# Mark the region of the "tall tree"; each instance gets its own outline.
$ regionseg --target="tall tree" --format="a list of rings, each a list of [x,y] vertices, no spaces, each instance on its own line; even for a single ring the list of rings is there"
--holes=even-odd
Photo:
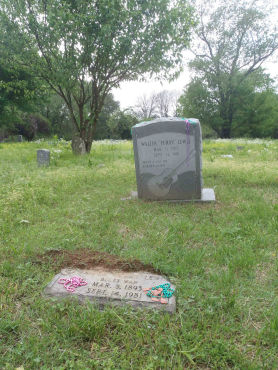
[[[278,110],[277,103],[278,96],[275,90],[274,81],[260,68],[250,74],[238,85],[233,97],[234,106],[233,115],[233,120],[231,128],[231,136],[270,137],[276,137],[278,132],[278,118],[277,114]],[[188,85],[179,100],[179,114],[188,117],[198,117],[206,127],[210,127],[220,134],[223,121],[221,120],[218,102],[213,98],[218,92],[208,88],[201,78],[195,77]],[[241,81],[243,72],[238,72],[237,76],[234,76],[235,81]]]
[[[259,7],[259,1],[237,0],[219,0],[215,8],[215,1],[209,1],[199,8],[199,25],[196,32],[198,39],[197,45],[193,49],[195,58],[190,65],[199,79],[195,80],[195,88],[199,88],[201,80],[204,87],[203,91],[210,95],[210,101],[214,101],[218,105],[217,132],[222,137],[230,138],[236,105],[238,90],[247,77],[259,68],[265,60],[271,57],[278,48],[278,35],[275,28],[268,19],[270,12],[266,3],[263,9]]]
[[[213,93],[212,89],[209,90],[203,79],[199,77],[195,77],[186,87],[183,93],[179,98],[178,111],[178,115],[186,117],[196,117],[203,123],[201,124],[210,125],[214,129],[218,129],[222,126],[219,123],[219,108],[218,104],[214,99]]]
[[[20,38],[15,41],[16,49],[14,49],[13,60],[10,58],[11,54],[10,44],[12,43],[12,37],[13,33],[11,27],[7,27],[0,21],[0,97],[0,122],[1,136],[5,136],[11,134],[16,131],[16,125],[20,122],[24,112],[35,112],[38,104],[45,99],[46,87],[42,81],[34,76],[27,65],[17,63],[15,60],[20,50],[21,53],[25,45]]]
[[[110,117],[108,123],[110,130],[110,134],[112,139],[131,139],[131,127],[138,123],[138,119],[136,117],[133,113],[133,112],[128,109],[122,111],[119,109],[113,113]]]
[[[134,106],[133,111],[134,115],[139,119],[146,120],[161,117],[168,117],[172,115],[176,115],[177,111],[178,98],[180,94],[176,91],[172,90],[163,90],[157,93],[154,92],[148,96],[145,94],[141,96],[137,99],[137,104]]]
[[[60,138],[65,138],[66,140],[70,140],[73,134],[74,129],[73,124],[71,119],[66,105],[64,100],[58,95],[54,91],[50,90],[47,99],[39,105],[37,111],[49,120],[51,124],[51,133],[58,136]]]
[[[156,102],[158,110],[160,117],[167,117],[173,115],[175,115],[176,111],[176,109],[179,93],[176,91],[166,90],[164,90],[156,94]]]
[[[277,90],[272,79],[267,75],[258,70],[257,72],[252,74],[242,85],[241,95],[238,98],[238,107],[235,113],[232,131],[233,136],[265,137],[278,138],[278,97]]]
[[[98,120],[96,129],[95,138],[97,140],[102,139],[106,139],[111,138],[111,134],[110,121],[111,117],[113,117],[116,112],[120,111],[120,104],[118,101],[114,100],[114,97],[112,93],[110,93],[106,96],[103,107]]]
[[[45,95],[45,90],[42,84],[31,76],[25,68],[13,68],[13,66],[9,66],[7,61],[3,57],[3,53],[0,52],[1,55],[0,60],[0,128],[3,136],[13,132],[15,128],[15,124],[21,121],[23,111],[24,112],[32,112],[36,109],[36,105],[44,99]]]
[[[188,46],[192,21],[192,9],[187,1],[183,0],[78,0],[1,0],[2,21],[13,34],[13,41],[9,47],[11,51],[19,38],[26,42],[20,57],[21,62],[29,65],[33,72],[46,81],[53,90],[63,98],[68,108],[75,128],[85,143],[87,152],[89,153],[105,98],[111,89],[118,86],[123,80],[135,80],[147,73],[154,74],[161,77],[175,76],[181,60],[181,51]],[[87,114],[85,108],[89,102],[90,109]]]
[[[156,93],[152,93],[152,94],[148,96],[145,94],[141,96],[137,99],[137,103],[134,108],[134,113],[139,119],[143,120],[147,120],[158,117],[157,102],[157,98]]]

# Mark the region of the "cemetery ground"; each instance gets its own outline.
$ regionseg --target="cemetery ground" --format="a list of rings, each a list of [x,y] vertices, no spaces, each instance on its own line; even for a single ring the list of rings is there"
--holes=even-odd
[[[278,368],[278,264],[277,260],[278,230],[278,141],[258,140],[203,141],[203,167],[204,187],[214,187],[217,202],[212,204],[145,202],[134,199],[123,201],[136,187],[132,142],[95,142],[90,155],[74,157],[68,142],[54,140],[28,143],[0,144],[0,299],[0,369],[11,369],[19,367],[26,369],[129,369],[238,368],[243,369]],[[47,300],[42,295],[43,290],[64,263],[65,254],[72,256],[72,263],[76,263],[78,256],[90,251],[95,255],[103,252],[116,256],[112,258],[118,267],[127,266],[140,269],[140,263],[148,264],[165,275],[176,285],[177,311],[173,315],[146,310],[133,310],[129,306],[106,308],[101,312],[92,304],[79,305],[73,300],[57,301]],[[46,168],[37,167],[36,151],[43,148],[51,150],[51,165]]]

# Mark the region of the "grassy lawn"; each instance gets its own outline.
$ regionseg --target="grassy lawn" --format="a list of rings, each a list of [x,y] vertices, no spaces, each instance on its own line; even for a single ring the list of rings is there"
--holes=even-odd
[[[68,143],[59,141],[7,144],[0,145],[0,369],[13,369],[20,367],[27,369],[212,369],[234,368],[243,369],[278,368],[278,249],[278,141],[243,140],[203,142],[203,169],[204,185],[215,189],[217,202],[213,204],[175,204],[144,202],[135,200],[122,201],[136,186],[132,142],[95,142],[90,155],[74,158]],[[43,299],[41,292],[57,271],[51,262],[39,265],[34,262],[37,255],[51,249],[73,249],[84,248],[111,253],[124,258],[135,258],[152,265],[167,275],[176,286],[177,312],[173,315],[122,308],[108,308],[101,312],[92,305],[79,306],[71,301],[55,302]],[[40,148],[51,149],[51,167],[37,168],[35,151]],[[223,154],[232,154],[234,158],[223,158]],[[243,146],[242,150],[237,150],[237,146]]]

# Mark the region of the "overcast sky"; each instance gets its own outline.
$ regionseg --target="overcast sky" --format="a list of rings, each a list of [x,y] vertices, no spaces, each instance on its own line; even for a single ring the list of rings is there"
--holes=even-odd
[[[164,82],[153,81],[147,82],[136,82],[138,81],[130,82],[123,82],[119,89],[113,89],[112,93],[113,93],[115,100],[119,101],[122,109],[135,105],[138,98],[139,97],[144,95],[148,96],[155,92],[159,92],[166,89],[169,90],[173,90],[177,91],[181,93],[184,87],[190,80],[190,71],[186,68],[185,70],[176,81],[170,83]]]
[[[134,81],[135,82],[123,82],[120,87],[120,88],[112,90],[115,100],[120,102],[121,109],[124,109],[136,105],[137,99],[145,94],[147,96],[151,95],[154,92],[159,92],[166,89],[169,90],[173,90],[177,91],[181,93],[183,90],[186,84],[190,82],[190,70],[185,67],[179,78],[175,81],[170,83],[164,82],[162,83],[155,81],[146,82],[146,83]],[[270,74],[272,78],[276,79],[278,85],[278,56],[276,56],[276,62],[266,63],[262,66],[265,68],[266,72]]]
[[[190,70],[185,66],[193,55],[189,52],[185,52],[184,65],[184,72],[181,73],[179,78],[175,81],[170,83],[165,82],[159,82],[153,80],[145,83],[136,81],[132,82],[123,82],[118,89],[113,89],[112,92],[116,100],[120,102],[121,109],[123,109],[136,105],[137,99],[144,95],[149,96],[154,92],[156,93],[166,89],[169,90],[174,90],[181,93],[184,88],[186,84],[190,82]],[[275,57],[274,57],[272,62],[268,62],[264,63],[262,67],[266,69],[266,72],[270,74],[272,78],[276,79],[278,85],[278,54],[277,52]],[[269,17],[273,19],[273,24],[277,24],[278,10]],[[277,0],[264,0],[270,5],[277,5]]]

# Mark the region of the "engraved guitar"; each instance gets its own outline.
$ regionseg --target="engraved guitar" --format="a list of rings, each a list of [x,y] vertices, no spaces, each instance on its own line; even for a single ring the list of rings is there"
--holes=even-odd
[[[172,169],[167,168],[163,170],[161,174],[159,175],[152,176],[147,182],[147,186],[150,192],[156,196],[161,197],[162,197],[166,196],[169,192],[172,184],[176,181],[178,173],[178,169],[186,162],[190,160],[195,153],[195,149],[192,149],[185,159],[179,164],[176,168]]]

